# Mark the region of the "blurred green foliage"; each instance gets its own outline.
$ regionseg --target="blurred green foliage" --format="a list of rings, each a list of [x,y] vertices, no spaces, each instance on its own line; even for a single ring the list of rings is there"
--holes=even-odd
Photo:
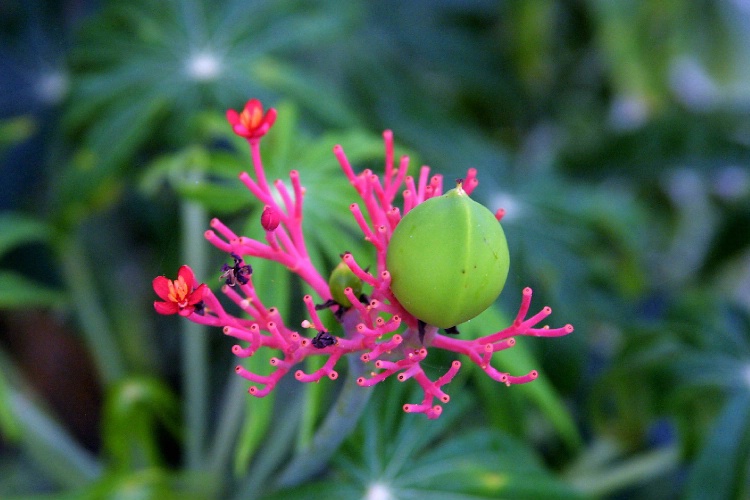
[[[0,464],[0,498],[383,498],[554,498],[746,498],[750,489],[750,124],[747,103],[750,96],[750,10],[744,2],[423,0],[364,2],[149,0],[87,2],[6,2],[0,5]],[[523,286],[534,288],[534,306],[552,305],[552,323],[574,323],[576,333],[559,339],[526,339],[493,360],[515,373],[538,368],[541,377],[531,384],[504,388],[467,365],[447,389],[453,400],[436,423],[401,413],[406,390],[394,383],[349,391],[361,367],[353,362],[337,382],[284,385],[266,399],[251,398],[232,369],[231,344],[218,332],[190,331],[176,318],[155,317],[150,280],[188,263],[214,288],[222,256],[210,250],[200,236],[214,215],[250,236],[258,235],[260,207],[235,178],[250,166],[248,153],[221,116],[228,107],[239,109],[251,96],[279,109],[279,119],[263,145],[264,162],[271,180],[297,168],[307,189],[305,215],[310,252],[319,269],[332,270],[342,252],[368,253],[347,207],[356,198],[330,151],[340,143],[357,169],[383,167],[382,129],[393,129],[399,155],[409,153],[413,173],[423,161],[450,179],[477,167],[481,184],[474,195],[493,209],[503,206],[512,262],[508,284],[497,305],[460,330],[470,336],[502,329],[517,306]],[[278,266],[253,263],[264,299],[293,323],[301,321],[303,287]],[[437,370],[453,359],[430,354]],[[82,411],[84,398],[93,398],[96,412]],[[243,362],[260,366],[268,361],[260,355]]]

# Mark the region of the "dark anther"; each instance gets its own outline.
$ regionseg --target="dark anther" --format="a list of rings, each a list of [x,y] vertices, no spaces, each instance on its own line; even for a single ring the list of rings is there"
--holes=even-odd
[[[315,304],[314,308],[317,311],[328,309],[334,306],[338,306],[338,308],[334,314],[334,315],[339,322],[341,322],[343,315],[348,309],[334,300],[333,299],[329,299],[321,304]],[[365,305],[368,305],[370,301],[369,297],[365,294],[361,294],[359,297],[359,302]]]
[[[252,267],[249,265],[242,265],[242,257],[235,253],[230,254],[234,261],[234,266],[230,266],[226,264],[223,264],[222,269],[221,279],[225,279],[225,283],[230,286],[236,286],[238,283],[242,285],[247,284],[252,273]]]
[[[322,310],[327,309],[335,305],[338,305],[338,303],[332,299],[328,299],[327,301],[321,304],[316,304],[314,307],[315,310],[318,311]]]
[[[343,315],[347,310],[339,303],[332,299],[328,299],[327,301],[321,304],[316,304],[314,307],[316,311],[318,311],[331,308],[335,306],[339,306],[338,307],[334,314],[335,318],[341,323]]]
[[[200,301],[194,305],[194,313],[199,315],[202,316],[205,314],[205,305],[203,301]]]
[[[420,340],[420,341],[423,345],[424,342],[424,338],[426,331],[426,323],[423,321],[418,319],[418,332]]]
[[[453,326],[445,329],[444,330],[446,334],[457,335],[460,333],[457,327],[458,326]]]
[[[318,333],[312,340],[311,342],[314,347],[321,349],[336,344],[337,342],[336,338],[327,331],[323,330]]]

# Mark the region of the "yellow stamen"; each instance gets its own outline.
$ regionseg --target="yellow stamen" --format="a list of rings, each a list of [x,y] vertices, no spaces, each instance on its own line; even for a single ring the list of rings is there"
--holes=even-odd
[[[240,118],[243,125],[249,130],[253,130],[258,127],[262,120],[263,116],[262,109],[258,106],[253,106],[245,109],[243,111]]]
[[[168,297],[170,301],[177,303],[184,302],[189,293],[188,289],[187,284],[181,275],[177,280],[169,280],[168,283],[169,290]]]

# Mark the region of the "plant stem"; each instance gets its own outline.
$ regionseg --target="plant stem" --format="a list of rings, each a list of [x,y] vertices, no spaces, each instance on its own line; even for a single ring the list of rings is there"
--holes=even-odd
[[[611,463],[603,464],[592,470],[578,471],[571,477],[570,481],[579,492],[595,497],[606,497],[623,488],[641,483],[672,471],[678,466],[680,458],[678,446],[669,446],[640,454],[612,465]]]
[[[193,470],[201,469],[207,422],[207,386],[208,380],[206,327],[198,324],[184,321],[182,325],[182,359],[184,402],[183,411],[186,423],[186,439],[185,443],[186,467]],[[207,253],[203,236],[207,217],[203,208],[195,203],[184,201],[181,205],[181,219],[183,223],[182,238],[183,262],[190,262],[196,277],[205,276]]]
[[[212,440],[212,445],[208,454],[207,463],[207,468],[218,475],[223,472],[229,462],[231,454],[236,444],[238,434],[244,418],[247,394],[246,393],[246,380],[238,376],[232,371],[225,385],[225,391],[219,413],[219,421],[216,426],[216,431]]]
[[[4,389],[3,397],[0,403],[5,405],[4,409],[13,420],[12,428],[3,436],[10,442],[19,445],[49,478],[59,486],[69,488],[78,487],[100,476],[102,472],[102,465],[91,453],[76,442],[69,432],[41,407],[35,394],[10,358],[0,349],[0,376],[7,384]]]
[[[318,421],[320,415],[323,410],[321,409],[325,386],[318,384],[306,384],[304,391],[304,404],[305,410],[301,417],[301,421],[297,438],[296,450],[300,451],[306,449],[311,443],[314,436],[315,425]],[[323,357],[313,356],[305,359],[305,371],[310,374],[323,366],[325,361]]]
[[[22,393],[18,391],[11,391],[10,404],[14,413],[18,418],[22,429],[21,436],[21,441],[31,456],[35,457],[35,463],[39,464],[59,485],[68,488],[79,487],[101,475],[102,471],[101,464],[86,450],[81,447],[68,433],[65,429],[39,409]]]
[[[108,323],[106,311],[100,301],[92,274],[91,267],[87,261],[85,249],[77,235],[71,234],[63,240],[60,253],[65,281],[72,297],[78,319],[87,344],[92,355],[99,375],[105,387],[124,376],[125,368],[113,333]]]
[[[299,425],[300,415],[303,410],[302,399],[298,394],[288,394],[283,404],[278,406],[279,414],[274,417],[274,425],[270,427],[268,437],[265,441],[263,448],[256,454],[257,460],[254,461],[249,473],[243,478],[241,483],[236,490],[235,500],[251,500],[260,496],[265,490],[268,476],[277,468],[288,452],[295,435],[295,428]]]
[[[356,382],[357,378],[363,374],[364,368],[362,361],[355,357],[349,356],[349,368],[347,378],[337,399],[306,450],[293,458],[280,474],[276,482],[277,487],[289,487],[302,483],[324,467],[343,441],[356,426],[372,392],[372,388],[362,388]]]

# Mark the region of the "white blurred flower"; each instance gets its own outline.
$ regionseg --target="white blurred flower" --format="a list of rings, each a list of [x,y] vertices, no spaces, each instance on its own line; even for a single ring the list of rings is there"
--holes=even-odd
[[[192,79],[198,81],[209,81],[214,80],[219,76],[222,71],[222,61],[217,55],[209,51],[201,51],[190,55],[186,62],[186,74]]]
[[[379,482],[375,482],[370,484],[364,497],[363,496],[363,500],[395,500],[395,497],[389,485]]]

